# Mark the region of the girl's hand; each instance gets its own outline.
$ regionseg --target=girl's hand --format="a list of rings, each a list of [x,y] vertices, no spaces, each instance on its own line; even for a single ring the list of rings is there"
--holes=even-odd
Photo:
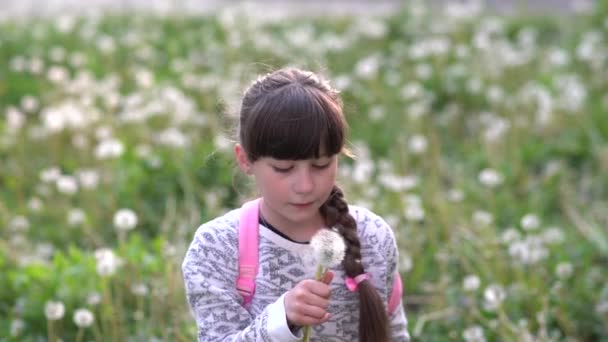
[[[304,280],[297,284],[294,288],[287,292],[284,302],[286,312],[287,320],[290,325],[303,326],[309,326],[322,324],[330,319],[330,314],[326,311],[329,304],[330,290],[330,284],[334,274],[329,270],[320,281],[309,279]]]

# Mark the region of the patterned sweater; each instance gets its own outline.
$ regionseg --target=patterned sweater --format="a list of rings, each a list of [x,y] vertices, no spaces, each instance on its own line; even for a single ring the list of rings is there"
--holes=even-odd
[[[250,304],[244,307],[242,298],[235,286],[238,273],[238,230],[240,209],[236,209],[199,227],[184,259],[182,267],[187,297],[197,322],[199,342],[224,341],[275,341],[279,342],[300,341],[302,329],[295,336],[287,326],[284,304],[284,294],[302,280],[314,278],[315,268],[310,245],[293,242],[277,234],[263,225],[259,226],[259,265],[255,293]],[[356,221],[361,244],[362,262],[381,298],[387,303],[391,293],[394,274],[397,267],[398,251],[393,233],[384,220],[367,209],[351,206],[350,211]],[[359,307],[358,294],[349,291],[344,284],[345,274],[341,265],[331,269],[334,273],[334,278],[330,286],[332,293],[328,310],[332,314],[331,319],[323,324],[312,327],[311,341],[358,341]],[[392,341],[409,341],[406,318],[402,305],[390,316]]]

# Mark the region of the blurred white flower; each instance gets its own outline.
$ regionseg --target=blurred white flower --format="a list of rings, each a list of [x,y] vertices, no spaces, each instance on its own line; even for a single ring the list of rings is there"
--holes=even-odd
[[[30,228],[30,223],[26,216],[19,215],[14,217],[9,221],[8,226],[11,232],[21,232],[25,231]]]
[[[465,341],[468,342],[485,342],[486,340],[484,333],[484,331],[482,327],[478,325],[474,325],[469,327],[464,330],[462,335]]]
[[[98,49],[103,53],[109,53],[113,52],[116,48],[116,46],[115,42],[113,38],[107,35],[102,35],[104,36],[99,37],[96,43]]]
[[[421,205],[417,204],[408,204],[405,210],[405,218],[410,221],[420,222],[424,220],[425,216],[425,212]]]
[[[44,311],[45,315],[48,320],[59,320],[63,318],[65,313],[65,307],[63,303],[58,301],[48,301],[45,305]]]
[[[94,320],[94,316],[92,312],[87,309],[84,309],[80,308],[82,309],[77,309],[74,314],[73,319],[74,323],[80,328],[86,328],[92,325],[92,324]]]
[[[414,135],[409,139],[408,146],[411,153],[418,155],[424,153],[427,149],[428,143],[426,137],[423,135]]]
[[[520,239],[521,235],[518,230],[512,227],[509,227],[502,232],[501,237],[500,239],[503,244],[509,244],[515,241]]]
[[[474,223],[477,225],[483,226],[487,226],[491,224],[494,220],[494,218],[492,214],[486,211],[480,210],[476,210],[473,214],[472,218]]]
[[[84,223],[86,219],[86,215],[83,209],[79,208],[73,208],[69,210],[67,219],[68,225],[73,226],[75,226],[80,225]]]
[[[10,333],[11,337],[15,337],[19,335],[24,330],[25,326],[25,322],[21,319],[18,318],[11,321],[10,329]]]
[[[88,294],[86,301],[88,305],[93,306],[94,306],[100,303],[102,298],[100,294],[95,292]]]
[[[131,291],[134,295],[139,296],[146,296],[149,292],[148,286],[146,284],[142,283],[136,283],[131,286]]]
[[[40,198],[36,197],[33,197],[28,200],[28,208],[34,212],[38,212],[41,211],[44,205],[44,204]]]
[[[540,220],[537,215],[532,213],[527,213],[521,220],[521,225],[523,229],[529,231],[537,229],[540,225]]]
[[[76,22],[76,18],[73,16],[72,16],[64,14],[57,16],[55,19],[55,27],[59,33],[65,34],[70,32],[74,29]]]
[[[371,120],[374,121],[378,121],[384,118],[385,117],[385,113],[384,109],[380,106],[375,106],[371,108],[368,115]]]
[[[76,170],[76,175],[79,181],[83,188],[88,189],[94,189],[98,186],[100,176],[97,170],[91,169],[82,169],[77,171]]]
[[[421,84],[417,82],[410,82],[406,84],[405,84],[401,90],[401,95],[403,99],[408,100],[420,98],[424,95],[424,90]]]
[[[113,250],[106,248],[102,248],[95,251],[96,265],[97,273],[102,277],[114,275],[117,270],[121,265],[122,267],[123,262],[120,258],[116,256]]]
[[[565,237],[563,232],[561,228],[557,227],[550,227],[548,228],[542,232],[541,238],[544,243],[549,244],[559,244],[565,241]]]
[[[487,287],[484,291],[484,308],[487,310],[492,311],[498,308],[506,298],[506,293],[502,286],[496,284],[492,284]]]
[[[188,136],[183,133],[182,131],[175,127],[170,127],[163,131],[158,134],[157,141],[161,144],[171,147],[176,148],[181,148],[185,147],[189,144],[189,140]]]
[[[57,84],[64,83],[68,78],[68,73],[67,69],[61,66],[52,66],[48,69],[47,73],[47,77],[50,82]]]
[[[402,252],[401,253],[399,264],[399,271],[405,273],[410,272],[413,267],[413,261],[410,255],[406,253]]]
[[[78,190],[78,184],[75,177],[67,175],[60,175],[56,181],[56,185],[59,192],[64,194],[71,195],[75,194]]]
[[[26,121],[26,115],[14,107],[9,106],[6,111],[6,121],[9,133],[14,133],[20,130],[24,125]]]
[[[380,56],[376,54],[373,54],[362,59],[358,61],[355,67],[355,74],[362,79],[366,79],[367,80],[375,78],[377,76],[380,65]]]
[[[310,244],[317,264],[325,268],[335,267],[341,263],[345,255],[346,246],[343,237],[336,231],[332,229],[325,229],[325,228],[318,231],[311,239]]]
[[[448,192],[447,197],[450,202],[454,202],[456,203],[461,202],[464,198],[464,194],[462,190],[458,189],[450,189]]]
[[[28,66],[29,70],[31,73],[36,75],[40,74],[42,70],[44,67],[44,61],[38,57],[37,56],[30,58],[30,62]]]
[[[480,183],[488,187],[492,188],[497,186],[503,183],[504,179],[504,177],[499,172],[495,170],[490,168],[485,168],[487,169],[482,170],[479,175],[478,178]]]
[[[556,274],[560,279],[564,279],[568,278],[572,275],[573,271],[573,266],[571,263],[567,262],[562,262],[558,264],[557,264],[555,272]]]
[[[548,256],[548,250],[544,246],[542,241],[539,237],[535,236],[527,236],[524,240],[518,241],[513,242],[509,247],[509,255],[517,262],[523,264],[535,264],[544,259]]]
[[[463,287],[464,291],[470,292],[474,291],[478,289],[480,285],[480,280],[478,276],[476,275],[467,275],[463,280]]]
[[[600,302],[595,306],[595,310],[599,315],[608,314],[608,300],[604,300]]]
[[[569,52],[561,48],[552,48],[548,53],[548,59],[550,64],[556,67],[565,66],[569,64],[570,62],[570,57]]]
[[[120,157],[124,152],[124,145],[120,140],[112,138],[107,139],[103,140],[96,146],[95,153],[96,158],[102,160]]]
[[[137,216],[133,210],[129,209],[119,209],[115,214],[113,218],[113,222],[116,229],[120,231],[128,231],[134,229],[138,222]]]
[[[433,70],[431,66],[429,64],[425,63],[420,63],[415,66],[414,72],[417,78],[421,80],[427,80],[432,76]]]
[[[33,96],[29,95],[26,95],[22,97],[21,102],[21,107],[25,112],[32,113],[38,109],[39,107],[39,100]]]
[[[232,147],[234,142],[228,137],[225,135],[220,133],[215,136],[213,140],[215,147],[223,151],[228,151]]]

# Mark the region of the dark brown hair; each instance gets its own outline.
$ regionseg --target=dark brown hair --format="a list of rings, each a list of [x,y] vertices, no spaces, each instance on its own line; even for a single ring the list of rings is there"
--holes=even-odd
[[[295,160],[317,158],[322,155],[331,156],[343,152],[347,152],[344,146],[347,132],[347,126],[342,109],[342,103],[337,91],[331,88],[328,82],[313,73],[294,68],[279,70],[261,77],[254,82],[246,91],[241,106],[239,125],[239,139],[250,161],[253,162],[262,157]],[[350,214],[343,193],[339,187],[335,185],[327,201],[319,208],[327,226],[337,228],[346,242],[346,254],[342,264],[348,276],[354,277],[365,272],[361,259],[361,247],[355,219]],[[383,342],[389,340],[389,331],[388,316],[383,301],[370,281],[364,280],[358,287],[360,303],[359,338],[361,342]]]

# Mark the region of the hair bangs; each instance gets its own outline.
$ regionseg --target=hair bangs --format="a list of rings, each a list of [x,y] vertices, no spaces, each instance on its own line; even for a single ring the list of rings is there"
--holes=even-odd
[[[317,158],[321,156],[330,156],[341,152],[344,144],[345,124],[341,110],[327,95],[315,88],[293,84],[280,89],[267,100],[253,107],[253,112],[257,114],[252,117],[250,135],[245,143],[245,148],[251,160],[256,160],[261,157],[269,157],[277,159],[299,160]]]

